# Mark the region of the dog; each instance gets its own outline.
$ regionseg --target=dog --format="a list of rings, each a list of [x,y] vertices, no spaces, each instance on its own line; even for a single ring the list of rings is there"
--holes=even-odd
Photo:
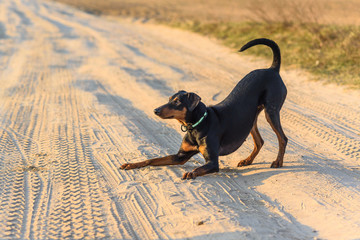
[[[281,61],[280,49],[274,41],[263,38],[250,41],[239,50],[239,53],[255,45],[265,45],[271,48],[273,53],[273,61],[270,68],[254,70],[248,74],[240,81],[226,98],[216,105],[207,107],[198,95],[192,92],[180,91],[169,98],[169,102],[155,109],[154,113],[162,119],[177,119],[181,124],[181,129],[186,133],[177,154],[147,160],[135,163],[125,163],[120,168],[127,170],[148,166],[177,165],[186,163],[191,157],[200,152],[206,161],[204,165],[182,175],[182,179],[194,179],[199,176],[219,171],[219,156],[227,155],[237,150],[243,144],[250,132],[254,141],[254,149],[248,157],[238,163],[238,167],[250,165],[259,152],[264,143],[257,126],[257,119],[260,112],[264,109],[266,118],[276,135],[279,143],[279,148],[276,160],[272,162],[271,167],[276,168],[282,167],[285,150],[288,140],[283,131],[280,121],[280,111],[287,94],[287,89],[279,73]]]

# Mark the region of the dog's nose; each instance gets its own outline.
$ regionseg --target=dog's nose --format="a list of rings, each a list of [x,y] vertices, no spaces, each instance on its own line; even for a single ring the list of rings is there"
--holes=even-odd
[[[154,113],[157,115],[161,114],[160,113],[160,109],[159,108],[155,108],[157,109],[154,109]]]

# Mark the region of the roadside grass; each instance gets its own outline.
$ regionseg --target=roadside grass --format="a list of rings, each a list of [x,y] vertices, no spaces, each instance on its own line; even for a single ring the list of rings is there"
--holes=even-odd
[[[234,10],[229,7],[225,8],[215,0],[209,0],[207,10],[198,11],[203,3],[201,1],[175,0],[170,4],[165,4],[164,0],[130,0],[117,1],[113,0],[104,1],[86,0],[56,0],[72,5],[90,13],[96,14],[128,16],[154,20],[159,23],[188,30],[219,39],[226,45],[232,48],[237,49],[252,39],[265,37],[276,41],[279,45],[282,52],[282,63],[284,68],[301,68],[313,73],[316,79],[333,83],[341,84],[360,89],[360,25],[345,25],[325,24],[319,21],[318,15],[321,11],[321,6],[310,1],[276,0],[266,4],[263,0],[252,0],[250,4],[246,4],[246,0],[225,0],[234,8],[244,5],[248,10],[252,10],[252,16],[240,17],[233,15]],[[271,58],[272,52],[260,46],[248,50],[244,53]],[[229,13],[227,19],[225,13]]]
[[[173,23],[169,25],[178,27],[218,38],[226,45],[232,48],[239,49],[247,42],[253,39],[264,37],[274,40],[279,44],[282,54],[283,64],[288,68],[296,68],[300,67],[307,70],[312,73],[319,79],[339,84],[345,84],[352,87],[360,88],[360,28],[355,26],[347,26],[325,25],[310,23],[302,23],[302,24],[274,22],[270,24],[261,22],[252,22],[232,23],[228,22],[214,23],[201,23],[197,21],[192,22],[188,22],[182,23]],[[259,56],[272,57],[272,52],[261,47],[255,47],[245,52]]]

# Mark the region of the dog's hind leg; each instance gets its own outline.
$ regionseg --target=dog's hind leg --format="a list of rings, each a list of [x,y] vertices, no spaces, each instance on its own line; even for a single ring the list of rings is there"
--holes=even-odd
[[[271,126],[275,133],[278,139],[279,145],[279,149],[277,159],[271,164],[271,168],[275,168],[282,167],[283,165],[283,159],[285,152],[285,150],[288,140],[283,131],[280,121],[280,109],[276,110],[269,109],[265,109],[265,115],[267,120]]]
[[[252,164],[253,161],[259,152],[264,143],[264,141],[261,136],[258,129],[257,124],[257,120],[259,113],[263,110],[263,106],[262,106],[258,108],[258,111],[255,119],[254,124],[250,132],[253,138],[254,142],[254,148],[251,154],[245,159],[239,162],[237,166],[239,167],[244,166],[246,166]]]

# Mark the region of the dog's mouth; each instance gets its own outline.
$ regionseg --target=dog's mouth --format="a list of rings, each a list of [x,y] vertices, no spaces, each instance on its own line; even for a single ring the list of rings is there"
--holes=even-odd
[[[163,117],[163,119],[173,119],[174,117],[175,116],[171,116],[167,117]]]

